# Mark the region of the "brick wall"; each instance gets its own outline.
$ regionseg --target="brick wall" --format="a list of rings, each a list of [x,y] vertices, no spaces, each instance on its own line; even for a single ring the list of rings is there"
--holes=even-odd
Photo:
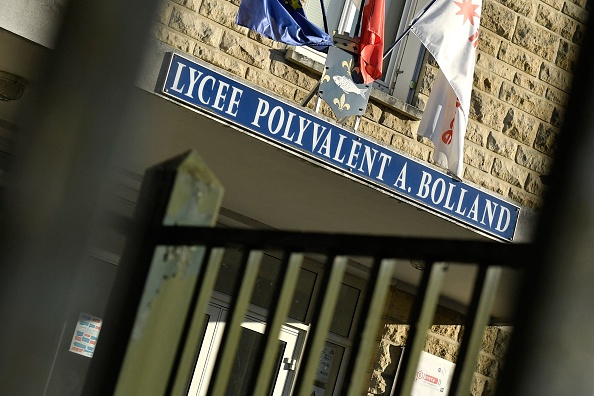
[[[465,147],[465,179],[526,206],[539,209],[546,186],[541,177],[549,172],[572,81],[572,74],[579,51],[589,7],[587,0],[483,0],[481,29],[474,80],[474,87]],[[287,46],[271,41],[234,24],[240,0],[164,0],[158,16],[154,34],[158,39],[190,55],[203,60],[289,100],[300,103],[319,80],[320,73],[288,62],[285,58]],[[389,105],[371,100],[358,130],[378,140],[425,161],[431,161],[432,142],[416,136],[418,122]],[[380,394],[385,384],[382,374],[390,362],[390,348],[403,345],[406,335],[406,308],[410,296],[394,290],[392,305],[387,310],[386,323],[380,336],[378,354],[370,370],[371,394]],[[505,353],[510,334],[507,328],[489,327],[486,331],[473,385],[472,395],[492,395],[496,377]],[[432,327],[426,346],[426,351],[455,362],[462,327],[445,322]],[[423,68],[414,105],[423,110],[438,66],[429,58]],[[321,113],[332,118],[332,112],[324,105]],[[455,314],[442,309],[438,316]]]
[[[585,23],[588,16],[588,0],[484,0],[471,110],[465,148],[465,179],[526,206],[539,209],[546,186],[541,177],[549,172],[557,138],[563,117]],[[284,98],[300,103],[319,80],[319,74],[290,63],[284,57],[287,46],[274,42],[234,24],[240,0],[164,0],[154,32],[158,39],[188,54],[217,66]],[[387,105],[371,100],[358,130],[386,144],[431,163],[432,144],[429,140],[415,136],[418,122]],[[429,61],[424,66],[419,83],[415,105],[422,109],[427,99],[436,70],[436,63]],[[332,113],[326,106],[322,106],[321,114],[332,117]]]
[[[546,186],[540,176],[549,174],[556,142],[565,111],[573,74],[588,13],[587,0],[542,0],[484,0],[483,5],[478,53],[474,78],[474,86],[464,159],[466,166],[464,178],[522,204],[536,209],[540,207]],[[430,61],[425,66],[419,88],[417,106],[424,107],[436,70],[436,64]]]
[[[397,348],[405,346],[409,326],[407,324],[414,296],[392,286],[392,292],[385,308],[384,323],[379,335],[377,352],[370,367],[370,384],[367,396],[389,395],[390,387],[400,350]],[[511,334],[510,328],[506,327],[488,326],[484,331],[482,346],[474,375],[470,395],[475,396],[486,396],[495,394],[496,380],[506,354]],[[463,316],[456,311],[440,306],[436,312],[433,324],[429,330],[425,345],[424,351],[449,361],[455,363],[463,334]]]

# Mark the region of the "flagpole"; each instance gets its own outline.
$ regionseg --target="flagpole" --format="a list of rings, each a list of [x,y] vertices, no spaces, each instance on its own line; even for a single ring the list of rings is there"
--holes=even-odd
[[[321,11],[324,25],[324,28],[326,33],[329,34],[328,28],[327,17],[324,2],[324,0],[320,0]]]
[[[421,11],[417,17],[413,20],[402,34],[395,41],[386,51],[383,56],[384,60],[393,50],[405,36],[409,33],[412,28],[426,12],[436,1],[437,0],[431,0]]]

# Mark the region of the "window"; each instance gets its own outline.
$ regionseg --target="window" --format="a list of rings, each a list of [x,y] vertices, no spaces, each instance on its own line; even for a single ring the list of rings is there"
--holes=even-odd
[[[405,102],[411,103],[424,52],[424,48],[418,39],[412,34],[408,34],[384,61],[382,78],[374,83],[374,87],[388,93]],[[386,17],[385,32],[385,45],[386,49],[404,32],[413,18],[429,1],[425,0],[385,0]],[[360,14],[361,0],[323,0],[326,12],[329,32],[333,32],[355,36],[355,31]],[[324,25],[322,16],[320,0],[308,0],[303,7],[308,19],[323,29]],[[298,52],[308,52],[313,50],[299,48]]]

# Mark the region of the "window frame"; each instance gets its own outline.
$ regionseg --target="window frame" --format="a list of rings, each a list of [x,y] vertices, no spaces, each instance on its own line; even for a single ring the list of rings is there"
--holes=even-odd
[[[382,79],[373,82],[373,88],[385,93],[407,104],[412,104],[418,79],[423,62],[425,49],[415,36],[411,41],[409,35],[402,39],[401,43],[394,48],[393,52],[389,58],[386,70]],[[429,0],[404,0],[403,8],[395,39],[401,36],[417,13]],[[341,10],[341,15],[336,32],[340,34],[348,32],[350,17],[349,12],[356,11],[357,3],[345,0]],[[326,59],[326,54],[304,46],[294,48],[293,52],[324,66]],[[405,56],[414,60],[408,64],[403,73],[398,73],[401,69]],[[393,43],[385,43],[386,50]],[[414,47],[418,47],[420,43],[420,48],[415,51]],[[391,20],[388,15],[385,20]],[[308,0],[316,2],[318,0]]]

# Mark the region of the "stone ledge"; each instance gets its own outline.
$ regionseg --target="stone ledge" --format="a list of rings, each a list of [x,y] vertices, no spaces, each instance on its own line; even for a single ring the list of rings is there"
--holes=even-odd
[[[409,104],[386,93],[376,89],[372,89],[370,97],[371,99],[384,105],[392,109],[413,120],[420,120],[423,114],[423,111]]]
[[[309,70],[313,72],[322,73],[324,69],[324,65],[323,61],[324,57],[321,55],[315,59],[311,56],[304,54],[296,48],[289,48],[285,55],[285,59]]]

